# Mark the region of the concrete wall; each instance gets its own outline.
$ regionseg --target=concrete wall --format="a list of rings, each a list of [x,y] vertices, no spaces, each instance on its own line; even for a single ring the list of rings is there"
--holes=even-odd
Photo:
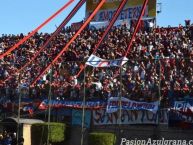
[[[70,138],[67,145],[81,145],[82,130],[81,127],[72,127],[71,129]],[[82,145],[88,145],[88,136],[89,130],[87,129],[85,129],[83,134],[84,142],[83,141],[84,144]]]
[[[88,136],[89,132],[99,131],[102,132],[110,132],[115,133],[117,137],[117,141],[116,145],[120,145],[122,137],[123,138],[125,138],[129,140],[136,140],[134,139],[141,140],[146,140],[150,138],[153,139],[160,139],[164,138],[165,139],[184,140],[188,140],[193,139],[193,130],[174,128],[169,128],[165,125],[156,126],[148,125],[126,125],[121,127],[117,126],[95,126],[90,129],[85,129],[84,132],[84,145],[89,145],[88,142]],[[77,127],[71,127],[70,130],[70,139],[64,144],[67,145],[81,145],[81,137],[82,133],[81,131],[81,127],[75,126]],[[24,145],[31,145],[31,125],[24,124],[23,129]]]
[[[148,125],[129,125],[125,126],[121,126],[119,130],[119,126],[98,126],[92,127],[89,131],[88,128],[85,132],[84,137],[84,145],[89,145],[88,142],[88,133],[91,132],[95,131],[106,132],[110,132],[115,133],[117,137],[117,141],[116,145],[120,145],[122,137],[123,138],[125,138],[129,140],[136,140],[134,139],[141,140],[148,140],[149,138],[154,139],[160,139],[164,138],[166,141],[166,139],[181,140],[192,140],[193,138],[193,130],[174,128],[169,128],[165,125],[156,126]],[[71,132],[71,137],[68,145],[80,145],[81,135],[81,127],[72,127]]]
[[[163,138],[166,140],[193,140],[193,130],[191,129],[170,128],[169,128],[165,125],[156,126],[146,125],[129,125],[127,126],[122,126],[121,125],[120,130],[118,126],[117,127],[113,126],[100,127],[96,127],[92,129],[92,131],[111,132],[115,133],[117,137],[117,145],[120,145],[122,137],[123,138],[125,138],[129,140],[148,140],[149,138],[153,139],[157,139],[162,140]]]

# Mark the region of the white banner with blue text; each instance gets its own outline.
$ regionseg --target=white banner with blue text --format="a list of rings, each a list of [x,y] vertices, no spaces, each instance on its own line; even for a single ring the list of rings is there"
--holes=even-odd
[[[135,101],[122,97],[121,98],[117,97],[112,97],[108,99],[107,107],[106,109],[107,113],[112,113],[118,111],[121,107],[121,110],[145,110],[150,111],[154,113],[156,113],[158,109],[159,101],[152,102],[148,103],[150,102],[141,102]],[[121,101],[121,106],[120,104]]]

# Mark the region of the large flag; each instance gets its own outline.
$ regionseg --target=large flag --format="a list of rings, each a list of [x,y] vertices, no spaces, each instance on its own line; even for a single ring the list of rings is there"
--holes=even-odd
[[[120,58],[121,59],[109,60],[103,59],[96,56],[92,54],[87,61],[86,64],[90,66],[97,67],[113,67],[113,66],[115,67],[124,65],[128,60],[126,57]]]
[[[98,22],[107,21],[111,20],[114,15],[113,15],[119,6],[121,2],[121,0],[106,0],[106,1],[103,6],[97,13],[93,20],[92,21]],[[144,0],[129,0],[124,7],[124,8],[119,16],[117,20],[122,20],[126,19],[131,20],[136,19],[139,17],[143,4]],[[149,0],[143,16],[143,19],[149,19],[156,18],[156,6],[157,0]],[[101,0],[87,0],[86,3],[86,16],[88,17],[94,10],[100,1]]]

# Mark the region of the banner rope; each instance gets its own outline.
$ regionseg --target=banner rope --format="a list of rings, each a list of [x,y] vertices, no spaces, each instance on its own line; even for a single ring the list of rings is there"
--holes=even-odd
[[[2,59],[6,56],[8,55],[22,44],[26,41],[37,32],[49,22],[60,13],[70,5],[74,0],[69,0],[68,3],[67,3],[61,8],[50,17],[44,22],[34,30],[26,36],[16,44],[12,47],[9,49],[4,53],[0,55],[0,59]]]
[[[31,86],[35,86],[33,85],[35,84],[38,79],[39,81],[39,79],[51,66],[52,65],[56,62],[63,53],[68,50],[68,48],[71,44],[78,36],[84,29],[94,17],[96,14],[106,1],[107,0],[101,0],[101,1],[97,6],[93,12],[81,27],[70,40],[60,52],[52,61],[53,62],[50,62],[47,66],[36,78],[31,84]]]
[[[48,46],[50,41],[52,41],[55,36],[59,34],[58,33],[62,30],[61,29],[65,27],[65,26],[71,19],[76,13],[80,8],[86,1],[87,0],[81,0],[74,8],[66,18],[60,25],[56,30],[51,36],[38,51],[26,64],[19,69],[17,70],[16,71],[14,74],[12,74],[7,78],[2,82],[4,82],[8,81],[11,77],[12,79],[12,76],[16,74],[21,72],[22,71],[35,60],[42,51]]]
[[[138,32],[140,23],[145,11],[146,5],[147,7],[148,0],[145,0],[143,4],[143,6],[139,17],[137,23],[135,27],[135,29],[129,44],[126,52],[124,56],[125,58],[127,56],[131,48],[133,40],[134,40],[137,32]],[[93,54],[95,53],[97,49],[100,45],[104,38],[105,38],[106,34],[105,35],[103,39],[103,36],[95,48]],[[81,73],[85,68],[86,66],[85,64],[85,67],[82,67],[76,76],[77,77],[79,77]],[[105,32],[108,30],[108,27],[110,30],[109,26],[108,26]]]
[[[135,29],[130,42],[128,46],[127,50],[125,54],[125,56],[126,58],[128,54],[131,49],[132,44],[134,39],[135,39],[136,35],[137,31],[138,33],[140,23],[141,23],[142,18],[145,12],[146,7],[148,2],[148,0],[145,0],[143,4],[142,11],[141,9],[140,17],[138,19],[137,23],[135,27]]]
[[[117,19],[121,12],[128,0],[122,0],[122,1],[118,8],[113,16],[113,17],[105,31],[102,36],[100,40],[99,40],[92,53],[93,55],[95,53],[101,44],[102,42],[105,38],[112,27]],[[83,66],[85,67],[82,67],[76,76],[76,77],[80,77],[79,76],[83,70],[88,66],[86,65]]]

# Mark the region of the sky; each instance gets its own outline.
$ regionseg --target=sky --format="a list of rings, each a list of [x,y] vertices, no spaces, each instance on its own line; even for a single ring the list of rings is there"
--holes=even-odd
[[[26,34],[26,33],[30,32],[36,28],[49,17],[66,3],[67,3],[67,0],[0,0],[0,35],[5,34],[18,34],[22,33]],[[157,25],[162,26],[169,26],[167,25],[176,26],[180,24],[184,25],[184,20],[189,18],[193,24],[193,0],[157,0],[157,2],[162,4],[161,13],[157,15]],[[59,24],[61,23],[74,7],[79,0],[75,0],[72,4],[59,15],[52,21],[39,31],[42,32],[46,32],[50,33],[54,31]],[[83,20],[85,15],[85,4],[68,24],[69,26],[73,22],[77,22]]]

